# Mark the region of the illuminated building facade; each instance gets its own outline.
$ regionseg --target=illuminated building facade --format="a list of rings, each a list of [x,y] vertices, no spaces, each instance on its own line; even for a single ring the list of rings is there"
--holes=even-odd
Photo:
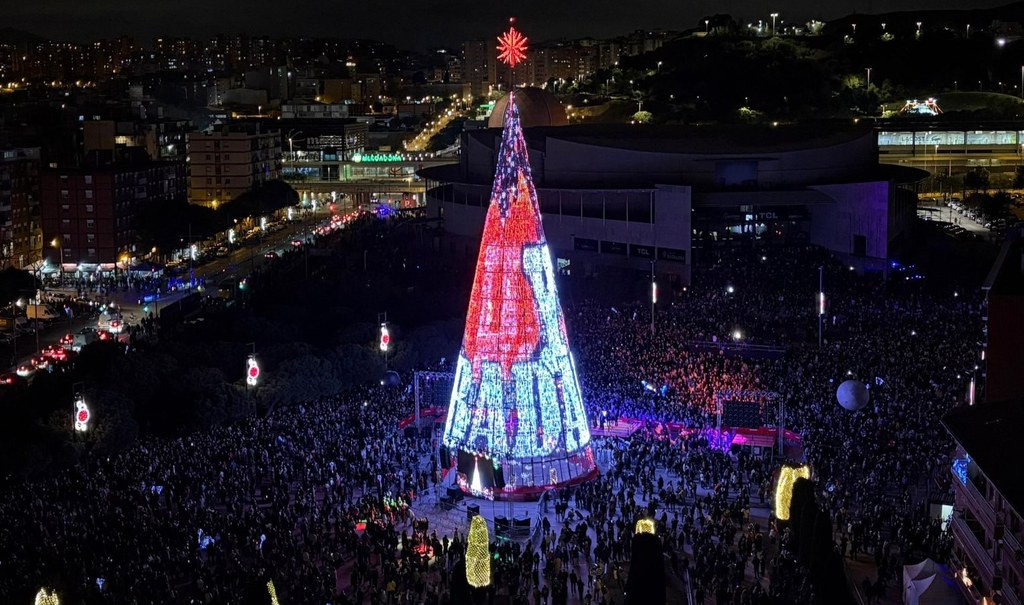
[[[589,445],[590,435],[573,360],[569,351],[564,319],[556,291],[552,261],[544,233],[517,107],[514,101],[507,104],[504,129],[467,316],[463,345],[458,359],[443,443],[465,460],[467,454],[476,458],[475,463],[465,467],[464,489],[475,493],[490,490],[495,495],[530,492],[577,481],[597,473]],[[481,467],[488,467],[487,480],[480,481]]]

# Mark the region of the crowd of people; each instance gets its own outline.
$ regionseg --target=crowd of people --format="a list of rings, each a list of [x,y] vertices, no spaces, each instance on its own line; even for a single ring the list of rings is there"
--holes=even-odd
[[[647,304],[607,306],[583,302],[565,308],[589,414],[640,419],[646,423],[630,437],[597,442],[604,473],[596,480],[551,496],[564,505],[528,541],[495,543],[492,588],[472,597],[492,602],[609,604],[621,602],[629,565],[629,542],[637,518],[654,517],[668,559],[670,594],[691,590],[699,603],[812,603],[814,589],[790,552],[789,536],[769,519],[772,476],[780,460],[711,447],[705,439],[658,430],[667,420],[695,427],[715,426],[719,397],[726,391],[770,391],[786,401],[785,426],[801,435],[804,455],[813,468],[819,502],[832,515],[837,550],[848,557],[870,557],[878,571],[874,586],[891,585],[902,564],[921,556],[944,558],[950,544],[938,521],[927,516],[920,494],[941,489],[950,446],[937,419],[964,398],[977,356],[979,300],[894,273],[888,280],[856,274],[812,249],[790,249],[761,254],[733,254],[708,262],[669,308],[658,308],[653,331]],[[402,389],[357,389],[246,421],[165,441],[148,440],[114,457],[97,459],[46,480],[15,485],[0,494],[0,578],[0,602],[23,603],[41,586],[55,586],[65,604],[241,603],[273,581],[281,603],[457,603],[461,588],[457,570],[465,550],[466,534],[418,530],[409,506],[437,482],[434,444],[399,431],[398,420],[411,412],[412,396]],[[848,377],[870,384],[870,404],[850,413],[835,402],[836,386]],[[828,300],[823,347],[816,345],[818,266],[825,266]],[[772,354],[754,354],[743,348],[749,342],[775,346]]]

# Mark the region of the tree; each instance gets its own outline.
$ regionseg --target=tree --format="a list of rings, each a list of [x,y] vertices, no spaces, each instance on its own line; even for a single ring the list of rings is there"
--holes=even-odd
[[[265,215],[285,207],[294,205],[299,202],[298,193],[287,183],[281,180],[272,180],[253,190],[243,193],[233,200],[224,204],[222,208],[226,216],[232,219],[240,219],[249,217]]]
[[[979,191],[988,188],[990,180],[990,174],[984,167],[976,167],[964,174],[963,181],[964,188]]]
[[[36,278],[30,273],[10,267],[0,271],[0,304],[6,305],[28,293],[34,293],[38,285]]]
[[[646,124],[650,123],[653,119],[653,115],[648,111],[638,111],[632,115],[632,121],[639,124]]]
[[[1012,188],[1017,189],[1024,188],[1024,165],[1016,167],[1012,184]]]

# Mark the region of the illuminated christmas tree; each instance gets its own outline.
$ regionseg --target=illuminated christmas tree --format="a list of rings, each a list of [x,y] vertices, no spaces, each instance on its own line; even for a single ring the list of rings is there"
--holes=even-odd
[[[484,228],[467,317],[463,345],[459,354],[443,443],[460,454],[460,485],[469,492],[497,497],[527,493],[540,494],[538,488],[569,483],[595,474],[596,470],[589,444],[591,439],[573,360],[569,351],[564,318],[557,295],[552,262],[545,237],[514,91],[507,105],[497,166]]]

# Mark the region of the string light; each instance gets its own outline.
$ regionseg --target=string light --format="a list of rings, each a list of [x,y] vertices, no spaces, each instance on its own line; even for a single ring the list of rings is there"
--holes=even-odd
[[[59,605],[60,603],[59,598],[56,591],[49,592],[46,588],[41,588],[37,594],[36,593],[34,604],[37,605]]]
[[[637,519],[634,531],[635,534],[647,533],[652,535],[656,533],[655,523],[653,519],[647,518]]]
[[[450,448],[490,456],[501,455],[513,460],[573,456],[574,462],[559,470],[566,481],[594,469],[589,451],[590,433],[581,397],[575,364],[569,352],[564,316],[558,300],[551,257],[545,237],[518,110],[513,92],[505,112],[505,126],[467,314],[463,346],[458,359],[443,441]],[[519,485],[533,485],[537,481],[529,479]]]
[[[489,534],[486,522],[480,515],[472,517],[468,538],[466,557],[466,577],[469,584],[474,587],[479,588],[490,585],[490,567]]]
[[[269,594],[270,600],[271,605],[280,605],[277,596],[276,589],[272,580],[267,582],[267,589]]]
[[[804,465],[799,467],[794,467],[784,466],[780,468],[779,475],[777,480],[775,496],[775,512],[776,518],[782,521],[789,520],[791,512],[791,503],[793,487],[797,479],[810,479],[810,466]]]

